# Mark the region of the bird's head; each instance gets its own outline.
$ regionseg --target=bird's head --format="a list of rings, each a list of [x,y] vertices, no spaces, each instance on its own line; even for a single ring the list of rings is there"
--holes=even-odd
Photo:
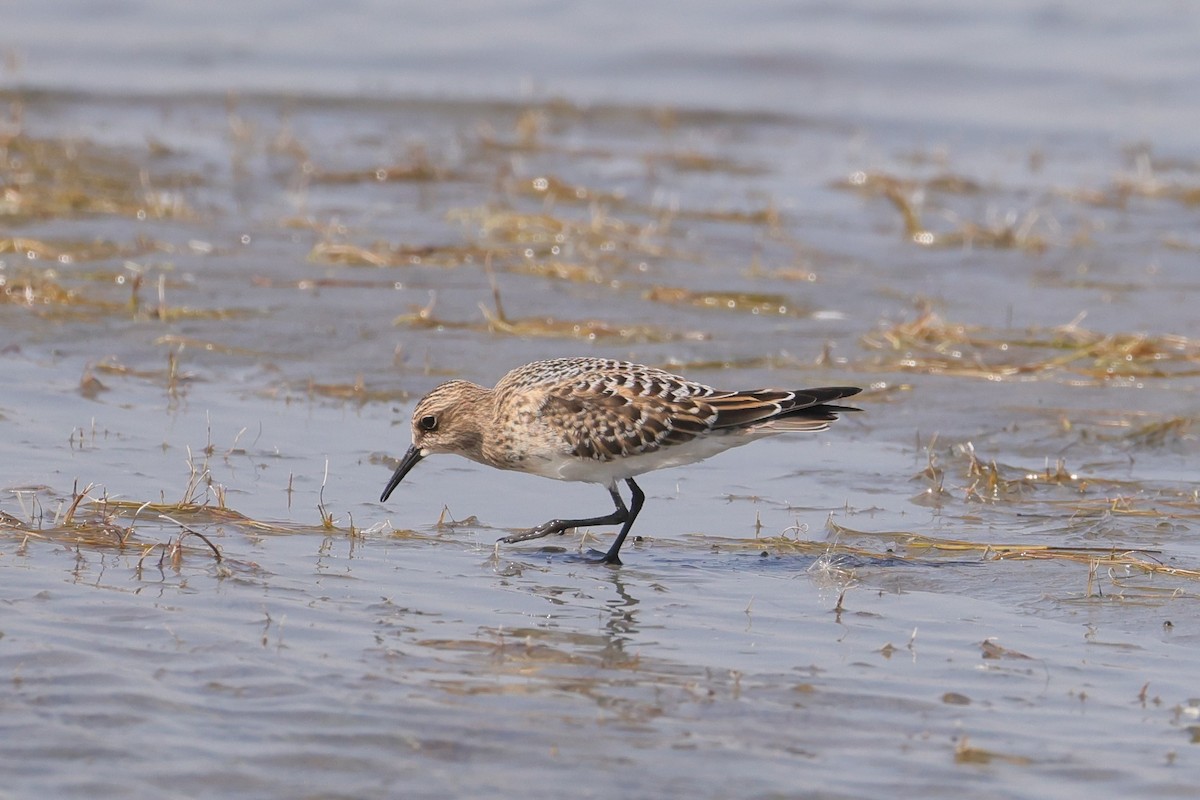
[[[426,456],[438,453],[453,453],[477,460],[481,457],[482,441],[482,428],[486,421],[485,412],[488,390],[467,381],[451,381],[440,385],[417,403],[411,416],[412,445],[401,460],[381,496],[381,502],[385,501],[412,468]]]

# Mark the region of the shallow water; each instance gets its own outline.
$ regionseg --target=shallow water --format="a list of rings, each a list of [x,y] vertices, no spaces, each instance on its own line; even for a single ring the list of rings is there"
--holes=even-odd
[[[744,14],[697,6],[683,21],[640,5],[641,26],[598,10],[481,9],[467,20],[367,3],[336,17],[316,4],[259,4],[242,16],[195,20],[171,5],[21,4],[5,43],[22,56],[5,77],[0,325],[0,669],[2,796],[389,796],[882,797],[1189,796],[1200,777],[1196,525],[1197,290],[1196,17],[1193,8],[1010,4],[1001,9],[762,3]],[[608,528],[497,549],[496,538],[552,517],[608,511],[602,489],[496,472],[450,457],[423,461],[384,506],[376,499],[407,439],[412,401],[449,376],[489,383],[520,362],[562,354],[603,354],[667,366],[718,386],[862,384],[861,408],[820,436],[775,439],[640,480],[649,498],[618,570],[587,560],[612,540]]]

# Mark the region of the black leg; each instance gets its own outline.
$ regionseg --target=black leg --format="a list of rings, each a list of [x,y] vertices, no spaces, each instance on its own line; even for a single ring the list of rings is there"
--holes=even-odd
[[[613,544],[602,560],[605,564],[620,565],[619,551],[626,537],[643,505],[645,497],[639,486],[631,478],[626,481],[632,492],[631,503],[622,528]]]
[[[498,541],[505,543],[513,543],[540,538],[553,534],[561,534],[568,529],[587,526],[609,525],[626,523],[626,529],[632,521],[629,510],[615,488],[609,488],[610,494],[617,508],[611,514],[601,517],[567,520],[555,519],[524,532],[505,537]],[[631,515],[635,517],[641,505],[640,491],[635,489],[635,508]]]

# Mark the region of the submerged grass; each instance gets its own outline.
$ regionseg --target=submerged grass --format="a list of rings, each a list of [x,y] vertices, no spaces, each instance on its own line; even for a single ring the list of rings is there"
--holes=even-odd
[[[883,327],[862,337],[863,346],[880,354],[873,367],[990,380],[1013,379],[1033,379],[1046,376],[1081,375],[1096,381],[1190,377],[1200,375],[1200,340],[1177,334],[1123,333],[1106,334],[1081,328],[1082,316],[1064,325],[1047,328],[1033,327],[1021,330],[998,330],[983,326],[949,322],[927,307],[911,320]]]
[[[114,215],[139,219],[196,219],[197,215],[184,200],[181,189],[198,185],[202,181],[197,175],[186,173],[151,174],[144,154],[128,154],[101,147],[85,139],[64,139],[42,138],[29,135],[20,124],[0,129],[0,217],[10,224],[23,224],[40,220],[96,215]]]
[[[1135,548],[1074,546],[1040,543],[985,543],[931,536],[914,531],[870,531],[853,529],[829,520],[828,533],[837,540],[834,553],[848,547],[847,542],[881,543],[885,548],[902,547],[907,557],[923,554],[975,554],[982,562],[1005,560],[1035,560],[1079,563],[1089,568],[1119,568],[1148,575],[1160,575],[1200,581],[1200,568],[1174,566],[1159,560],[1162,551]],[[873,549],[865,545],[861,550],[849,546],[849,551],[858,554]],[[873,555],[880,555],[877,548]]]
[[[253,536],[270,535],[340,533],[353,538],[362,534],[352,526],[340,527],[322,507],[320,524],[279,523],[254,519],[226,506],[220,489],[199,502],[196,496],[204,478],[199,474],[194,474],[181,501],[140,501],[93,495],[93,485],[73,492],[70,503],[63,503],[49,520],[36,494],[18,493],[26,514],[24,518],[0,511],[0,535],[20,541],[20,553],[33,541],[51,542],[77,549],[112,551],[137,555],[135,571],[140,578],[144,566],[155,565],[160,571],[169,568],[179,573],[192,559],[202,557],[211,562],[217,577],[225,577],[238,572],[259,572],[259,567],[251,562],[228,558],[218,543],[230,530]]]
[[[857,192],[866,196],[883,198],[892,204],[900,214],[908,240],[920,246],[934,248],[961,248],[976,247],[998,249],[1013,249],[1037,253],[1045,251],[1049,245],[1047,239],[1035,232],[1039,217],[1037,211],[1030,211],[1022,217],[984,223],[959,221],[956,228],[946,231],[937,231],[925,225],[917,198],[932,194],[974,195],[982,191],[979,184],[964,176],[945,174],[922,181],[901,178],[886,173],[860,171],[852,174],[845,180],[833,183],[833,187]]]
[[[393,245],[383,242],[378,242],[365,246],[352,243],[328,240],[319,242],[314,246],[309,255],[310,261],[350,266],[381,267],[418,266],[455,267],[482,262],[489,252],[471,245],[419,246]]]
[[[699,331],[687,332],[672,332],[653,325],[633,323],[614,323],[598,320],[563,320],[552,317],[535,317],[512,319],[480,305],[489,332],[521,337],[544,338],[568,338],[588,340],[615,339],[643,342],[663,342],[681,339],[699,341],[708,338],[708,334]]]
[[[262,313],[246,309],[216,307],[202,308],[167,303],[168,289],[174,288],[165,273],[158,274],[156,301],[148,302],[141,295],[146,282],[143,272],[106,270],[84,272],[63,268],[37,268],[22,265],[0,273],[0,301],[20,306],[41,317],[56,320],[103,320],[109,318],[133,319],[137,321],[226,320],[258,316]]]
[[[28,262],[53,261],[62,264],[78,263],[138,255],[157,248],[153,242],[143,241],[130,246],[122,246],[111,242],[99,241],[65,240],[50,240],[25,237],[0,238],[0,255],[13,254],[22,257]]]
[[[437,163],[424,146],[414,144],[408,151],[403,159],[372,167],[353,169],[322,169],[306,159],[302,167],[306,176],[312,183],[336,185],[367,183],[407,182],[430,183],[461,180],[463,176],[450,166]],[[302,149],[303,155],[308,152]]]
[[[515,337],[576,339],[590,341],[610,339],[638,342],[664,342],[678,340],[698,341],[708,338],[708,334],[698,331],[677,332],[649,324],[611,322],[593,319],[564,320],[552,316],[513,318],[505,313],[498,288],[493,284],[494,309],[481,303],[479,307],[483,320],[479,322],[450,320],[435,316],[436,294],[431,294],[429,304],[393,319],[393,325],[420,329],[481,331]]]
[[[699,291],[681,287],[657,286],[643,291],[643,298],[653,302],[674,305],[683,305],[706,309],[738,311],[755,315],[782,316],[799,316],[804,312],[795,306],[784,296],[779,294],[729,291]]]

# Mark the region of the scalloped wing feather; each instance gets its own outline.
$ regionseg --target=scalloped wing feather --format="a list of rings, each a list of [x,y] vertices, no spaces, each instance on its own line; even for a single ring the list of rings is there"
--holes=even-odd
[[[859,391],[851,387],[835,387],[797,391],[757,390],[746,392],[722,392],[654,370],[646,370],[638,376],[641,380],[617,384],[592,374],[549,390],[539,411],[552,428],[562,433],[566,450],[575,457],[602,461],[654,452],[662,448],[683,444],[709,434],[812,432],[826,429],[838,412],[858,410],[824,404],[828,401],[849,396]]]

